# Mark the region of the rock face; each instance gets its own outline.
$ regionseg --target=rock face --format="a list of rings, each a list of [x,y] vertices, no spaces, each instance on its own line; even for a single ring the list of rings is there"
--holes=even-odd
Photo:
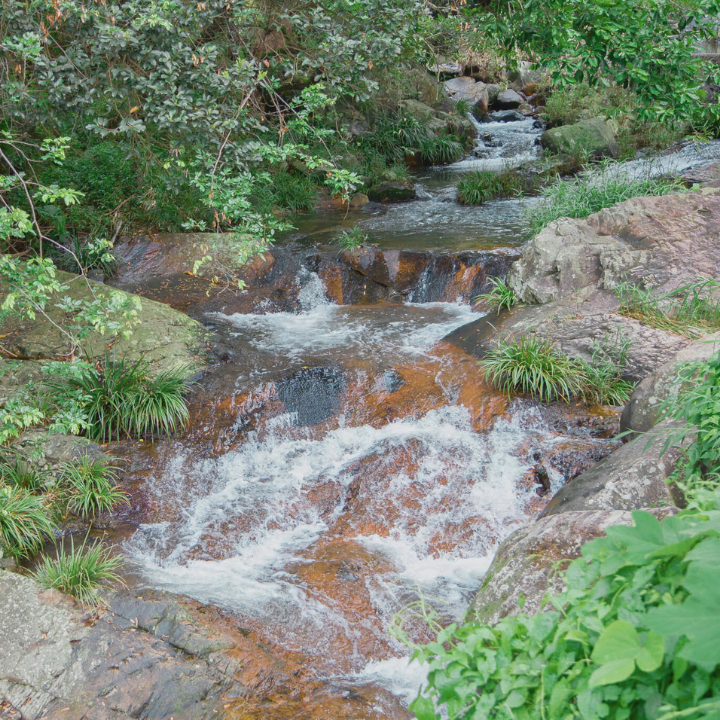
[[[495,106],[502,110],[516,109],[524,102],[524,98],[517,92],[511,89],[500,91],[494,104]]]
[[[619,154],[619,146],[611,129],[602,118],[595,118],[577,123],[552,129],[545,132],[541,139],[543,148],[554,154],[569,156],[581,155],[596,159],[607,157],[617,158]]]
[[[139,317],[140,323],[134,327],[132,335],[128,338],[119,337],[113,344],[113,352],[133,362],[143,358],[150,363],[151,371],[155,373],[180,366],[188,368],[191,372],[200,369],[203,365],[205,330],[198,322],[166,305],[143,299]],[[24,360],[56,359],[66,357],[69,351],[69,340],[57,329],[56,325],[62,326],[67,322],[65,312],[54,306],[61,298],[53,298],[47,305],[47,311],[53,323],[39,316],[35,320],[13,317],[7,318],[0,328],[3,335],[3,346],[10,353]],[[111,289],[99,283],[58,271],[56,275],[64,285],[63,296],[76,300],[91,301],[112,292],[120,292],[122,296],[128,297],[127,293]],[[85,340],[85,345],[93,356],[103,356],[107,345],[114,338],[93,333]]]
[[[562,487],[543,511],[543,517],[575,511],[594,510],[602,511],[615,510],[632,510],[650,507],[667,506],[684,506],[684,501],[681,492],[667,482],[680,455],[679,449],[673,448],[663,452],[666,440],[673,427],[667,423],[662,423],[649,435],[642,436],[624,445],[603,460]]]
[[[562,591],[562,584],[552,566],[559,561],[579,558],[582,544],[603,535],[610,525],[629,525],[633,522],[631,512],[613,510],[568,512],[543,518],[513,533],[501,546],[472,604],[471,613],[479,622],[492,624],[504,617],[516,615],[520,612],[534,614],[542,610],[542,601],[548,591],[557,592]],[[672,508],[649,511],[660,518],[672,513]],[[521,596],[525,601],[521,611],[518,600]]]

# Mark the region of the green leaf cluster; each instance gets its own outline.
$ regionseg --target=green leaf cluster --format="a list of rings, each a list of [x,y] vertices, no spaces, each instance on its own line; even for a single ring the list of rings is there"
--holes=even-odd
[[[428,664],[428,685],[411,707],[419,720],[435,720],[443,715],[452,719],[561,720],[626,720],[640,718],[655,720],[717,718],[720,714],[720,584],[716,576],[720,561],[720,490],[704,509],[690,509],[661,520],[646,511],[633,512],[633,526],[611,526],[604,537],[585,543],[581,557],[571,563],[563,575],[566,591],[547,597],[545,611],[537,615],[507,618],[492,626],[471,622],[442,629],[434,642],[417,649],[414,658]]]

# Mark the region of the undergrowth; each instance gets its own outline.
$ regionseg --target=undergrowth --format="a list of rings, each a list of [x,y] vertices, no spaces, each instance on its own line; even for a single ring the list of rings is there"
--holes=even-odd
[[[17,560],[30,557],[40,549],[44,541],[53,536],[55,525],[49,515],[43,498],[35,495],[25,488],[18,486],[5,485],[0,487],[0,545],[5,552]]]

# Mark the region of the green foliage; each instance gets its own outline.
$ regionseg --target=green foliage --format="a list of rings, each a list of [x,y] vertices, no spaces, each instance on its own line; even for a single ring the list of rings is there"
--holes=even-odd
[[[584,402],[589,405],[612,406],[624,406],[629,402],[634,386],[631,382],[624,380],[622,376],[627,364],[627,355],[630,342],[619,336],[611,343],[607,338],[601,341],[595,341],[591,361],[587,362],[579,359],[580,373],[580,394]]]
[[[518,173],[510,170],[500,172],[482,171],[470,173],[463,177],[458,184],[458,201],[466,205],[480,205],[492,199],[523,194],[528,188],[528,181]]]
[[[502,720],[571,720],[628,720],[635,717],[656,720],[716,718],[720,709],[720,585],[717,581],[717,567],[720,560],[720,492],[716,491],[704,508],[688,510],[661,520],[645,511],[633,512],[634,526],[609,526],[607,536],[583,544],[582,557],[572,562],[563,575],[566,592],[546,598],[550,609],[537,615],[505,618],[492,627],[474,622],[441,628],[431,611],[422,613],[437,632],[436,640],[423,647],[415,647],[415,658],[428,664],[428,687],[411,706],[418,720],[435,720],[441,716],[433,701],[452,719],[495,718]],[[395,634],[406,640],[402,628],[409,612],[398,618]]]
[[[6,485],[0,485],[0,547],[16,560],[29,557],[40,549],[45,540],[53,536],[55,526],[47,513],[43,499],[34,495],[28,490],[20,486]]]
[[[577,364],[571,359],[556,350],[551,342],[528,336],[517,338],[500,339],[496,346],[487,352],[481,363],[483,369],[489,381],[498,388],[507,393],[512,391],[533,395],[543,401],[562,400],[568,401],[580,391],[580,374]]]
[[[419,144],[419,148],[421,159],[424,164],[446,164],[454,162],[461,158],[464,153],[463,145],[457,138],[451,135],[443,135],[439,136],[433,136],[422,140]]]
[[[518,301],[512,288],[503,280],[499,278],[490,278],[491,290],[487,293],[481,294],[473,298],[473,303],[484,302],[490,310],[495,310],[498,314],[504,309],[510,310]]]
[[[128,499],[126,494],[114,487],[117,478],[116,469],[103,460],[97,459],[93,460],[83,457],[78,462],[66,464],[63,470],[61,482],[69,487],[68,500],[68,507],[74,513],[86,519],[92,519],[104,513],[110,511],[121,502],[127,503]]]
[[[46,487],[48,479],[39,469],[36,465],[20,454],[15,452],[10,451],[6,453],[0,466],[0,485],[4,484],[11,486],[22,488],[30,492],[37,492],[42,490]]]
[[[517,1],[493,0],[475,14],[482,29],[505,47],[509,58],[514,58],[518,49],[540,62],[559,84],[587,83],[592,86],[614,85],[634,91],[638,104],[637,116],[640,121],[689,122],[701,127],[708,126],[717,127],[720,110],[718,105],[704,105],[705,93],[702,83],[716,71],[707,60],[694,56],[698,40],[715,36],[716,0],[689,0],[680,4],[669,0],[601,2],[594,0],[530,0]]]
[[[102,603],[99,591],[102,585],[123,582],[116,571],[124,564],[119,556],[112,556],[112,548],[105,548],[98,542],[88,546],[86,539],[80,547],[75,548],[72,536],[69,553],[61,545],[54,560],[44,557],[35,574],[35,578],[43,587],[57,590],[75,597],[85,606],[96,607]]]
[[[390,113],[379,116],[373,131],[364,135],[360,139],[360,147],[364,150],[380,154],[389,163],[398,161],[418,150],[423,142],[431,139],[431,134],[425,125],[413,116]]]
[[[703,333],[720,327],[720,283],[713,279],[701,278],[673,291],[656,296],[649,290],[625,283],[620,284],[615,290],[621,302],[620,313],[639,320],[645,324],[693,339],[700,337]]]
[[[187,420],[188,412],[184,397],[188,387],[185,370],[165,371],[154,378],[150,378],[148,362],[140,360],[132,364],[123,359],[112,359],[107,353],[104,359],[93,364],[81,363],[55,368],[63,374],[45,381],[54,402],[67,403],[70,399],[84,414],[82,425],[88,438],[104,443],[125,436],[132,437],[153,436],[164,433],[171,434],[183,426]]]
[[[632,198],[640,196],[658,196],[681,192],[685,189],[679,181],[661,178],[632,179],[613,171],[613,165],[607,165],[598,172],[591,172],[566,181],[559,180],[541,190],[542,201],[530,210],[529,219],[532,233],[537,234],[552,221],[563,217],[576,218],[584,218],[603,209]]]
[[[368,242],[368,236],[361,228],[357,226],[348,231],[343,231],[334,238],[334,243],[344,250],[350,251],[354,251]]]

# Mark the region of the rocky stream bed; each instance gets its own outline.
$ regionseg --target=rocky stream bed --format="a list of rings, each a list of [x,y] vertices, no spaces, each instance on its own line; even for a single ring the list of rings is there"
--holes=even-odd
[[[406,708],[423,681],[423,667],[408,664],[407,650],[388,633],[393,614],[422,595],[450,622],[472,610],[485,620],[516,612],[521,593],[529,610],[538,609],[552,562],[577,555],[580,545],[612,523],[630,522],[630,509],[651,508],[664,514],[683,501],[665,481],[673,460],[643,439],[614,440],[621,427],[644,433],[657,422],[656,402],[673,391],[676,363],[711,354],[715,345],[650,328],[620,315],[613,285],[621,277],[642,279],[668,291],[699,275],[720,276],[720,195],[707,172],[704,188],[678,196],[634,199],[584,220],[558,220],[527,244],[523,201],[510,198],[467,209],[454,202],[456,174],[508,156],[523,164],[537,154],[533,119],[485,124],[481,151],[449,168],[424,170],[416,179],[417,200],[388,206],[373,202],[347,212],[330,209],[299,220],[298,229],[243,271],[248,290],[238,292],[189,273],[203,236],[176,235],[128,239],[117,246],[121,269],[109,284],[143,297],[143,322],[123,352],[197,368],[188,429],[172,440],[77,447],[56,440],[45,448],[51,465],[78,452],[108,452],[120,461],[131,505],[99,533],[126,557],[125,587],[109,594],[107,608],[96,616],[17,572],[0,572],[0,718],[199,718],[351,720],[411,717]],[[551,338],[567,353],[588,358],[594,340],[618,331],[631,340],[627,377],[640,382],[626,411],[510,400],[486,384],[477,361],[493,339],[517,332]],[[53,356],[53,336],[39,325],[7,328],[6,343],[25,359],[0,379],[3,393],[27,379],[41,359]],[[489,278],[506,276],[525,306],[491,317],[470,300],[488,289]],[[358,251],[341,253],[329,243],[334,232],[360,224],[371,241]],[[684,150],[685,170],[707,165],[707,157]],[[416,626],[413,639],[428,640],[427,630]]]

